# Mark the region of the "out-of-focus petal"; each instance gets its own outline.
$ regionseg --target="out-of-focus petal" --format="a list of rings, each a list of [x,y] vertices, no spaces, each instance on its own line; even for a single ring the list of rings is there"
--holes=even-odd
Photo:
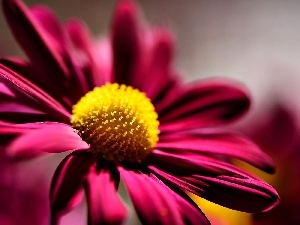
[[[169,85],[173,83],[176,77],[172,75],[171,63],[173,56],[173,41],[170,35],[167,31],[159,30],[151,30],[150,33],[152,34],[154,41],[153,46],[151,45],[149,52],[149,60],[148,58],[149,63],[145,66],[144,71],[142,71],[143,75],[140,81],[136,82],[141,91],[145,92],[150,99],[151,99],[154,104],[159,101],[164,97],[159,95],[163,93],[168,89]]]
[[[117,188],[119,180],[119,175],[116,170],[116,168],[112,168],[106,167],[101,168],[99,172],[97,172],[96,165],[90,168],[91,169],[87,177],[86,187],[88,206],[89,225],[104,225],[108,224],[113,225],[122,225],[127,215],[127,210],[119,197],[117,192]]]
[[[41,23],[37,19],[34,14],[37,13],[32,14],[28,8],[24,5],[22,1],[18,0],[3,0],[2,3],[4,13],[8,23],[15,37],[26,53],[30,59],[33,64],[47,72],[51,71],[53,79],[61,80],[66,75],[68,75],[68,70],[63,59],[56,49],[57,45],[57,42],[53,43],[53,36],[49,37],[49,32],[45,30]]]
[[[168,192],[166,188],[161,187],[161,185],[154,181],[152,178],[140,173],[137,173],[132,171],[128,171],[122,168],[119,168],[120,173],[121,177],[125,184],[135,208],[136,211],[141,223],[146,225],[159,224],[165,225],[170,224],[183,224],[181,216],[175,200],[172,195]]]
[[[85,75],[87,81],[91,90],[95,87],[103,86],[105,80],[103,76],[99,70],[97,66],[97,60],[101,60],[95,57],[94,50],[96,43],[94,43],[87,28],[84,23],[78,20],[72,19],[67,21],[65,25],[65,29],[72,44],[73,53],[79,57],[76,57],[75,62],[79,68],[81,68]]]
[[[246,138],[238,134],[234,133],[226,133],[222,132],[212,133],[207,133],[193,132],[195,133],[173,134],[168,134],[164,135],[163,139],[157,144],[156,148],[168,152],[172,152],[175,154],[185,154],[190,153],[190,157],[194,158],[198,155],[210,155],[214,157],[219,156],[224,156],[239,159],[244,161],[256,167],[269,173],[273,173],[275,170],[274,164],[271,158],[265,153],[255,144]]]
[[[232,209],[247,212],[258,212],[267,211],[279,204],[279,197],[275,189],[266,183],[243,171],[236,168],[229,164],[228,165],[215,163],[215,165],[223,168],[226,173],[215,176],[189,175],[191,176],[178,176],[167,173],[155,167],[151,166],[151,170],[161,178],[174,183],[178,186],[197,195],[205,198],[208,200]]]
[[[79,135],[75,132],[73,128],[68,125],[56,123],[57,124],[53,123],[46,126],[43,126],[39,129],[34,129],[20,136],[11,142],[7,147],[7,154],[11,157],[17,159],[24,159],[36,157],[43,154],[48,153],[56,153],[80,149],[88,149],[89,145],[81,139]]]
[[[198,83],[194,83],[190,86],[186,86],[183,93],[178,92],[177,96],[171,96],[169,102],[166,101],[162,104],[157,105],[156,109],[159,115],[159,119],[162,125],[160,127],[161,131],[165,132],[172,129],[188,129],[197,128],[205,126],[223,124],[238,118],[249,108],[250,101],[248,95],[243,88],[236,85],[226,80],[220,79],[207,79],[206,81],[202,81]]]
[[[63,43],[63,33],[59,26],[59,23],[52,12],[48,8],[39,6],[35,7],[31,10],[20,0],[4,0],[2,3],[4,13],[8,23],[16,39],[19,43],[38,72],[44,76],[49,76],[65,95],[66,98],[70,98],[72,102],[78,101],[80,97],[88,91],[86,82],[82,74],[78,73],[77,69],[73,64],[72,60],[65,47],[67,46]],[[75,96],[70,94],[70,83],[77,92]]]
[[[42,111],[53,116],[57,118],[57,122],[58,121],[69,123],[71,116],[69,112],[59,103],[54,99],[38,87],[26,79],[15,72],[4,66],[0,64],[0,81],[4,83],[8,87],[12,89],[17,96],[15,97],[27,101],[24,103],[36,105],[39,104]]]
[[[76,206],[80,201],[82,197],[82,187],[85,176],[87,175],[91,166],[94,161],[93,155],[83,151],[75,151],[66,157],[60,164],[57,168],[53,176],[52,180],[50,193],[52,221],[52,225],[58,225],[61,216],[68,211]]]
[[[128,85],[134,82],[133,75],[137,66],[140,55],[140,44],[138,32],[138,19],[137,21],[138,13],[136,7],[132,2],[128,0],[123,0],[125,1],[120,1],[116,7],[112,24],[112,37],[113,59],[113,69],[114,81],[120,84],[124,84]]]

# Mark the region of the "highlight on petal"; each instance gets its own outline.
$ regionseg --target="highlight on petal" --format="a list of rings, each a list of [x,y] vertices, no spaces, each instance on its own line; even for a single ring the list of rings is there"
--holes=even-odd
[[[159,143],[158,142],[156,148],[168,152],[172,152],[179,155],[182,154],[190,154],[190,157],[194,157],[206,155],[210,155],[214,157],[218,156],[239,159],[248,163],[266,172],[271,173],[275,172],[275,167],[272,159],[265,153],[255,144],[251,141],[239,134],[219,131],[207,132],[202,132],[193,132],[181,134],[176,133],[163,135]]]
[[[26,159],[36,157],[43,154],[48,153],[55,153],[68,151],[72,150],[83,149],[88,149],[89,145],[81,139],[79,135],[74,131],[72,127],[64,124],[55,123],[51,123],[36,129],[29,130],[12,141],[7,147],[7,154],[11,157],[15,159]]]
[[[121,177],[124,182],[141,223],[146,225],[159,224],[183,224],[183,222],[176,202],[172,195],[164,188],[159,184],[151,178],[143,174],[127,170],[119,167]]]
[[[156,106],[160,121],[162,125],[160,128],[162,132],[170,131],[175,129],[179,129],[183,130],[202,127],[227,123],[238,118],[248,110],[250,102],[248,94],[243,87],[236,85],[228,80],[224,79],[208,79],[200,82],[185,86],[183,93],[178,92],[177,96],[169,96],[170,101],[164,101],[163,103]]]
[[[59,223],[60,217],[68,211],[77,206],[81,200],[83,196],[83,184],[85,176],[87,175],[91,166],[94,161],[93,155],[83,151],[76,151],[64,158],[64,159],[59,165],[56,170],[53,176],[52,180],[50,193],[51,207],[51,213],[52,225],[58,225]]]
[[[88,204],[88,220],[90,225],[98,225],[103,224],[118,225],[123,224],[127,216],[127,210],[123,203],[119,197],[117,192],[117,188],[119,181],[119,175],[115,168],[110,168],[102,165],[99,172],[95,165],[91,167],[90,171],[87,176],[86,181],[85,187]]]

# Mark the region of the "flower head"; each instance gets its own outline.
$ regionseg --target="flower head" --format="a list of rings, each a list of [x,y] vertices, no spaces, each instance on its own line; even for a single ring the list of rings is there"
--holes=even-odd
[[[254,144],[241,135],[229,131],[220,127],[240,117],[249,107],[249,98],[243,87],[230,81],[221,79],[210,79],[185,85],[181,82],[172,67],[173,41],[168,32],[162,29],[153,29],[141,24],[135,4],[128,0],[119,0],[114,15],[111,33],[108,37],[97,40],[91,38],[86,28],[80,21],[71,20],[61,27],[51,11],[44,6],[26,7],[20,0],[2,0],[3,7],[6,18],[15,37],[30,60],[3,58],[0,65],[0,80],[3,84],[2,94],[1,129],[1,139],[6,147],[7,154],[18,159],[30,158],[47,153],[72,151],[59,165],[53,177],[50,194],[53,224],[58,224],[60,216],[77,205],[84,191],[88,204],[88,220],[90,224],[122,224],[128,216],[128,211],[117,193],[120,181],[124,183],[140,221],[144,224],[205,224],[209,223],[198,207],[184,191],[188,191],[224,206],[247,212],[265,211],[274,207],[278,202],[278,195],[272,187],[259,179],[239,169],[230,163],[231,158],[237,158],[268,172],[273,172],[272,160]]]

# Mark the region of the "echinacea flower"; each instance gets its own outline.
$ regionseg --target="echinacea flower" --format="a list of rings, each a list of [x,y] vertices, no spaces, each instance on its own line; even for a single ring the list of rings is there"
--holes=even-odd
[[[209,200],[233,209],[249,212],[268,211],[279,202],[279,197],[273,188],[261,180],[241,170],[230,163],[231,158],[237,158],[268,172],[273,172],[272,160],[249,140],[236,133],[224,130],[221,126],[240,117],[249,107],[249,98],[243,87],[226,80],[214,79],[184,84],[178,79],[171,65],[173,52],[172,39],[168,33],[162,29],[151,29],[140,22],[136,7],[131,1],[123,0],[119,1],[116,8],[109,37],[94,41],[81,21],[71,20],[61,26],[49,9],[43,6],[26,7],[20,0],[3,0],[3,10],[11,30],[30,61],[13,58],[2,59],[0,66],[0,81],[4,83],[1,92],[1,142],[10,156],[20,159],[30,158],[49,153],[72,151],[59,165],[54,175],[50,192],[52,216],[52,224],[58,224],[60,216],[77,205],[84,192],[88,203],[88,224],[123,224],[129,214],[117,191],[120,181],[124,183],[136,212],[142,224],[208,224],[209,222],[198,207],[188,196],[185,191],[199,195]]]

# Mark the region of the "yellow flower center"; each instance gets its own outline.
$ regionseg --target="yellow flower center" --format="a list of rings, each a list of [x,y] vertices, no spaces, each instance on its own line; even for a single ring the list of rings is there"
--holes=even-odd
[[[91,145],[91,151],[96,154],[100,154],[105,158],[109,160],[139,162],[146,157],[150,153],[157,142],[159,132],[158,127],[159,123],[157,119],[157,114],[153,105],[143,92],[126,85],[120,85],[116,83],[112,84],[108,83],[101,87],[97,87],[92,91],[89,92],[79,100],[77,104],[73,106],[71,123],[74,128],[79,131],[84,141]]]

